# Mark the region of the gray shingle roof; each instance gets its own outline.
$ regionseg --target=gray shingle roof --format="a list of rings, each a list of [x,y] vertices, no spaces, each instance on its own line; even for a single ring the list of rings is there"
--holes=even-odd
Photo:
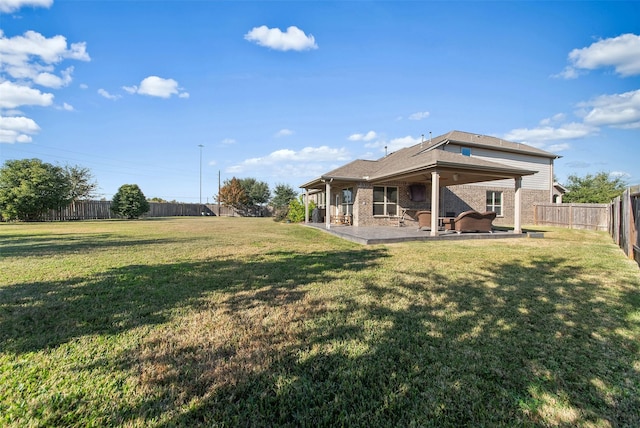
[[[527,154],[550,158],[558,158],[559,156],[525,144],[512,142],[495,137],[454,130],[440,136],[431,139],[431,143],[428,148],[425,143],[425,148],[432,149],[445,144],[454,143],[472,147],[481,147],[496,150]]]
[[[442,150],[443,146],[451,143],[474,147],[483,147],[489,149],[526,154],[548,158],[557,158],[556,155],[522,144],[510,142],[494,137],[477,135],[459,131],[453,131],[416,145],[401,149],[377,160],[356,160],[324,174],[320,177],[300,186],[306,188],[317,186],[325,180],[356,181],[364,181],[371,182],[410,176],[412,174],[417,174],[430,168],[447,168],[471,171],[475,170],[489,173],[515,176],[529,175],[537,172],[512,167],[499,163]]]

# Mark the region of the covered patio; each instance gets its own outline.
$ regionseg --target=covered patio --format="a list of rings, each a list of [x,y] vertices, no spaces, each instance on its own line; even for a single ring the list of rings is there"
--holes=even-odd
[[[467,233],[459,234],[452,231],[440,231],[435,236],[411,226],[400,227],[384,226],[334,226],[327,229],[323,223],[306,223],[305,226],[316,228],[346,240],[365,245],[396,243],[415,241],[470,240],[524,238],[528,237],[535,238],[543,238],[542,232],[530,232],[522,231],[517,233],[509,229],[498,229],[491,233]]]
[[[328,230],[337,227],[331,224],[331,213],[335,210],[337,215],[337,205],[332,205],[332,189],[353,186],[360,190],[391,183],[423,183],[430,191],[430,199],[431,223],[429,232],[414,230],[415,234],[432,238],[442,236],[448,239],[454,239],[448,231],[442,230],[440,222],[448,210],[440,205],[440,191],[445,186],[489,182],[499,180],[510,180],[514,185],[513,218],[513,229],[510,233],[515,236],[522,234],[521,218],[522,208],[522,177],[535,174],[537,172],[478,158],[440,150],[433,150],[428,152],[418,152],[410,156],[403,156],[396,159],[390,155],[377,164],[375,170],[369,169],[374,166],[374,162],[356,161],[337,169],[301,186],[305,191],[305,223],[312,225],[309,221],[309,191],[324,191],[326,212],[323,227]],[[366,202],[360,202],[361,206],[356,202],[353,208],[353,223],[351,237],[366,231],[370,234],[381,226],[368,226],[357,232],[359,226],[364,226],[358,220],[357,215],[370,215],[365,210],[370,210]],[[395,215],[401,217],[401,211]],[[344,236],[348,232],[341,231]],[[383,234],[381,229],[377,234]],[[399,205],[400,210],[405,208]],[[411,232],[405,231],[405,235]]]

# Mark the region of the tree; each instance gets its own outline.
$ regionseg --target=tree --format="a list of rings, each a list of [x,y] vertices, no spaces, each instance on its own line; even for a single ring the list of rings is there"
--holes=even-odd
[[[297,194],[294,189],[290,186],[286,184],[277,184],[274,192],[274,196],[271,201],[271,204],[274,208],[274,221],[281,221],[288,217],[288,214],[291,202],[296,200]]]
[[[113,197],[111,205],[112,211],[129,219],[137,218],[150,210],[150,206],[139,186],[135,184],[126,184],[121,186]]]
[[[297,193],[290,185],[284,184],[277,184],[274,191],[274,196],[272,200],[271,199],[271,204],[277,209],[288,207],[291,201],[296,199]]]
[[[97,184],[94,180],[92,175],[89,169],[84,167],[67,165],[64,169],[65,174],[69,183],[70,189],[70,193],[69,198],[71,201],[91,199],[95,195],[95,191],[97,188]]]
[[[223,186],[220,190],[218,198],[219,202],[227,206],[233,207],[234,209],[241,210],[246,204],[248,200],[248,197],[239,179],[234,177],[230,180],[226,180]]]
[[[0,170],[0,213],[5,220],[19,220],[30,221],[39,220],[49,209],[57,209],[66,205],[70,202],[71,188],[68,178],[63,168],[46,163],[38,159],[24,159],[22,160],[8,160]]]
[[[253,212],[261,210],[262,206],[268,202],[271,196],[268,184],[264,182],[259,181],[254,178],[238,179],[247,197],[247,201],[243,208],[247,213],[253,211]]]
[[[621,177],[613,177],[609,174],[605,172],[600,172],[595,175],[588,174],[584,177],[580,177],[576,175],[570,175],[566,187],[568,191],[563,197],[563,201],[569,203],[608,203],[616,197],[622,194],[627,185]]]

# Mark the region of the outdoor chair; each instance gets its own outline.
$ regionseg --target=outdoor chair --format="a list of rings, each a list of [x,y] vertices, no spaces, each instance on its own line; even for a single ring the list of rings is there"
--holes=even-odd
[[[431,229],[431,211],[417,211],[416,215],[418,222],[418,230],[423,230],[423,228]]]
[[[460,214],[452,220],[450,222],[451,230],[455,230],[459,234],[463,232],[487,232],[492,233],[492,223],[496,216],[496,212],[487,212],[481,213],[472,210],[470,211],[466,211]]]

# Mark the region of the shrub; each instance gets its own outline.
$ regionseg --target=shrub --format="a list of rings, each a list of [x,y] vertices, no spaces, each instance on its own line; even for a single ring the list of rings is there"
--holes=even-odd
[[[125,184],[120,187],[112,200],[111,208],[113,212],[129,219],[137,218],[150,210],[150,206],[139,186],[135,184]]]

